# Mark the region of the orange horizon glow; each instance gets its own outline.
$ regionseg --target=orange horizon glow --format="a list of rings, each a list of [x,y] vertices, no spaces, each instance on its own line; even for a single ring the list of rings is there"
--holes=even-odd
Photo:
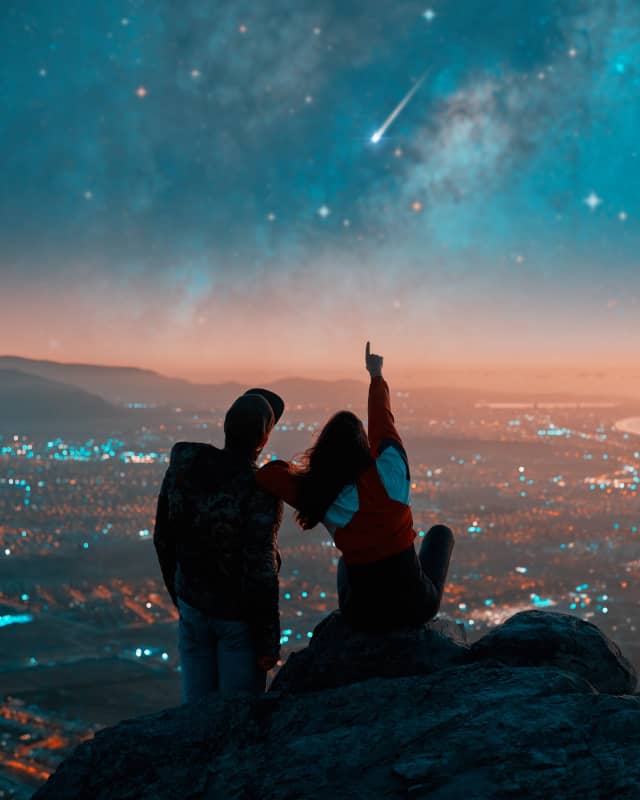
[[[640,394],[640,369],[632,363],[594,364],[491,363],[467,365],[448,365],[436,364],[413,369],[396,365],[388,354],[385,358],[385,377],[398,388],[413,389],[430,386],[457,389],[471,388],[509,392],[571,392],[624,395],[623,387]],[[97,361],[86,358],[65,358],[62,353],[15,352],[0,353],[5,356],[54,362],[67,365],[78,365],[149,370],[168,378],[181,379],[198,384],[217,384],[229,382],[247,385],[254,383],[270,384],[280,380],[301,379],[325,381],[368,381],[363,359],[350,370],[341,365],[322,369],[311,363],[306,369],[295,361],[290,369],[267,369],[264,364],[256,363],[253,368],[248,364],[205,369],[196,364],[190,371],[184,361],[172,364],[159,359],[151,363],[135,363],[117,359]]]
[[[186,278],[181,283],[147,275],[108,282],[95,275],[61,284],[49,279],[20,290],[15,273],[3,288],[0,304],[0,349],[2,354],[67,363],[134,367],[200,383],[235,381],[246,384],[296,377],[330,380],[366,380],[363,352],[366,339],[385,357],[385,372],[396,385],[490,386],[509,389],[511,380],[523,385],[533,376],[535,385],[566,389],[591,382],[579,372],[634,371],[640,344],[640,334],[632,307],[635,297],[624,303],[566,287],[538,304],[537,287],[531,287],[506,274],[499,291],[480,282],[457,290],[422,277],[408,280],[321,262],[295,279],[260,272],[253,281],[225,282],[214,291],[196,292]]]

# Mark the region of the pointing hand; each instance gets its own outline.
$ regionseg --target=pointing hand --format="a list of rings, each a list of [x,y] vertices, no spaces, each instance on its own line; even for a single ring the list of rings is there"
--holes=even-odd
[[[372,378],[381,376],[382,374],[383,357],[379,355],[370,352],[370,342],[367,340],[365,354],[365,358],[366,368]]]

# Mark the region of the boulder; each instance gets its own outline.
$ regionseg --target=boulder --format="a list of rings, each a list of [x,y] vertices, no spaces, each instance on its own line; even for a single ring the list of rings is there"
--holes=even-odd
[[[635,669],[618,648],[595,624],[565,613],[531,610],[518,613],[490,631],[469,648],[463,626],[446,619],[436,619],[425,625],[383,633],[353,631],[338,611],[331,614],[317,626],[308,647],[291,654],[273,682],[271,690],[292,693],[339,687],[375,677],[393,678],[411,675],[429,674],[451,666],[487,659],[499,661],[510,666],[552,666],[578,675],[589,681],[600,693],[629,694],[635,691],[637,680]]]
[[[337,610],[323,620],[315,629],[308,647],[292,654],[274,679],[270,691],[293,693],[338,687],[377,677],[394,678],[412,675],[427,674],[468,661],[468,651],[464,626],[439,618],[419,627],[411,627],[383,633],[354,631]]]
[[[471,647],[472,660],[495,659],[511,666],[552,666],[577,674],[589,681],[598,691],[613,694],[630,694],[636,690],[637,676],[634,667],[622,654],[617,644],[611,640],[594,624],[569,614],[536,610],[528,610],[516,614],[486,634]]]

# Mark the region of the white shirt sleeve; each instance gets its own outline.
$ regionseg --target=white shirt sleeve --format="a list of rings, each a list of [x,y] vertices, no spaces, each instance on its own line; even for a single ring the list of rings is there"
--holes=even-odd
[[[380,478],[389,497],[392,499],[407,505],[410,505],[410,481],[406,462],[397,448],[393,446],[387,446],[376,460],[376,465]]]
[[[359,502],[357,488],[355,484],[348,484],[340,493],[326,512],[323,523],[333,537],[337,528],[341,528],[347,525],[351,520],[359,508]]]

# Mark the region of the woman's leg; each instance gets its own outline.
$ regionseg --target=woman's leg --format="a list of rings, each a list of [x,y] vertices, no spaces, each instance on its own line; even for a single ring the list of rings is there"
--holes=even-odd
[[[253,642],[249,625],[245,621],[215,619],[213,623],[217,637],[217,650],[219,677],[219,691],[223,696],[236,691],[245,691],[257,694],[264,693],[266,684],[266,673],[258,666],[257,655]]]
[[[184,703],[193,702],[210,692],[217,691],[218,687],[218,672],[215,637],[210,628],[209,619],[203,612],[187,604],[179,598],[178,603],[180,616],[179,621],[179,647],[182,681],[182,695]]]
[[[431,616],[435,616],[439,608],[442,598],[452,551],[454,546],[454,536],[451,530],[445,525],[435,525],[426,534],[419,551],[419,558],[424,575],[429,578],[435,589],[435,595],[433,599],[435,607]]]

